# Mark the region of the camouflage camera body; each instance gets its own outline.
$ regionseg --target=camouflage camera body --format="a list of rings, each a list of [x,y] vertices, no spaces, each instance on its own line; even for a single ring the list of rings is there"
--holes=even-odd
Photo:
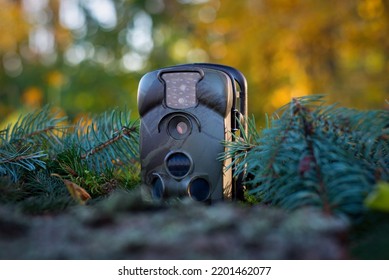
[[[140,138],[141,177],[143,182],[149,189],[154,198],[159,199],[170,197],[180,197],[188,195],[197,201],[207,201],[229,199],[237,195],[237,183],[233,175],[233,168],[226,171],[226,167],[232,162],[218,160],[225,148],[222,141],[232,140],[231,133],[237,131],[236,119],[237,115],[245,115],[246,99],[237,101],[242,95],[237,91],[246,86],[244,77],[236,70],[230,67],[212,64],[187,64],[161,69],[145,74],[139,83],[138,96],[138,108],[141,119]],[[237,88],[237,80],[245,83]],[[236,80],[237,73],[240,75]],[[236,108],[238,102],[240,107]]]

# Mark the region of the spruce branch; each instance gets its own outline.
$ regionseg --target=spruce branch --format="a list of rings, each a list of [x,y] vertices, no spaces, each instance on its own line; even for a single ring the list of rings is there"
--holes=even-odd
[[[314,116],[312,116],[310,110],[306,107],[301,104],[298,99],[293,99],[291,105],[295,115],[300,117],[302,121],[303,131],[303,135],[305,139],[307,147],[307,155],[306,155],[300,159],[298,171],[300,176],[304,176],[305,172],[308,172],[312,164],[315,169],[318,187],[318,194],[322,202],[323,206],[323,211],[327,214],[331,214],[331,208],[330,203],[328,199],[326,187],[319,161],[316,157],[314,142],[314,136],[316,127],[313,123]],[[304,165],[305,170],[301,170]]]
[[[7,175],[11,176],[12,181],[16,182],[20,177],[22,173],[21,169],[28,171],[33,171],[39,168],[45,168],[45,162],[42,160],[47,156],[42,152],[34,152],[30,153],[30,147],[23,147],[17,149],[11,145],[3,145],[0,149],[0,175]]]
[[[9,125],[1,134],[3,143],[6,142],[18,147],[22,147],[27,145],[31,145],[31,150],[36,151],[44,151],[49,155],[53,155],[63,148],[63,143],[62,139],[68,128],[63,124],[67,117],[59,117],[59,113],[52,112],[50,106],[46,106],[42,109],[25,115],[21,115],[17,121],[13,125]]]
[[[124,137],[128,137],[127,138],[131,137],[131,134],[136,132],[137,127],[122,127],[120,131],[115,135],[109,139],[86,152],[87,153],[81,154],[80,158],[84,160],[93,155],[107,148],[111,145],[120,140]]]
[[[301,98],[293,99],[291,103],[281,108],[268,119],[267,127],[259,133],[255,130],[255,125],[249,125],[247,130],[240,138],[226,143],[226,151],[221,159],[232,158],[236,167],[235,177],[243,173],[247,174],[245,180],[250,194],[255,196],[262,203],[292,210],[307,206],[321,208],[326,214],[344,215],[351,217],[357,217],[365,211],[363,200],[378,180],[389,180],[389,144],[387,138],[389,123],[389,116],[387,111],[361,111],[324,105],[323,96],[309,96]]]
[[[74,134],[69,135],[66,141],[68,146],[75,147],[78,151],[78,156],[81,161],[85,162],[89,170],[98,173],[104,173],[104,170],[126,167],[128,165],[134,165],[138,160],[138,147],[139,135],[138,122],[130,120],[130,112],[125,111],[114,110],[95,117],[89,125],[84,126],[82,120],[75,128]]]
[[[24,171],[34,171],[37,169],[46,167],[46,160],[49,154],[55,154],[55,151],[62,146],[61,136],[64,132],[65,128],[59,124],[66,119],[57,117],[57,114],[51,112],[50,108],[46,105],[42,110],[20,116],[14,125],[8,125],[5,129],[0,132],[0,175],[10,175],[13,181],[17,181],[21,176]]]
[[[128,188],[133,187],[139,183],[138,144],[139,139],[138,122],[131,120],[130,113],[126,111],[114,110],[93,118],[91,125],[85,125],[81,122],[72,126],[64,124],[66,118],[60,117],[47,106],[41,110],[22,116],[13,124],[0,131],[0,178],[2,183],[8,181],[8,184],[2,184],[7,190],[3,192],[7,197],[2,197],[2,201],[10,201],[25,210],[34,213],[52,212],[65,209],[75,203],[74,197],[82,203],[91,197],[85,194],[89,193],[95,198],[100,197],[119,187]],[[51,176],[54,172],[60,175],[61,179]]]
[[[243,174],[244,172],[245,166],[241,164],[244,160],[246,156],[246,154],[256,147],[256,143],[260,136],[255,127],[255,120],[253,116],[246,121],[247,126],[244,125],[241,120],[238,119],[237,121],[240,133],[239,135],[231,133],[231,141],[223,141],[223,145],[225,146],[225,152],[219,155],[218,160],[223,161],[227,159],[231,158],[231,162],[226,168],[227,170],[234,167],[234,171],[238,174]],[[248,127],[247,131],[244,127]]]
[[[62,211],[70,206],[75,205],[75,202],[69,193],[63,181],[59,178],[53,176],[46,170],[40,170],[36,172],[31,172],[26,175],[23,181],[19,185],[20,191],[24,192],[24,198],[19,200],[17,204],[22,210],[31,214],[55,213],[56,212]]]

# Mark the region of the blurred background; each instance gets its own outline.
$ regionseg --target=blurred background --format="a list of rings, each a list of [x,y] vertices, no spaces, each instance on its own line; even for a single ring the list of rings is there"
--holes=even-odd
[[[383,109],[387,104],[384,99],[389,99],[389,0],[239,0],[19,0],[0,0],[0,128],[18,117],[20,113],[31,111],[48,103],[58,108],[75,120],[86,114],[101,112],[118,106],[130,108],[137,118],[136,95],[139,78],[147,72],[158,68],[176,64],[196,62],[210,62],[230,65],[242,71],[248,80],[249,90],[249,112],[261,120],[266,112],[270,114],[293,97],[312,94],[327,94],[327,101],[361,109]]]

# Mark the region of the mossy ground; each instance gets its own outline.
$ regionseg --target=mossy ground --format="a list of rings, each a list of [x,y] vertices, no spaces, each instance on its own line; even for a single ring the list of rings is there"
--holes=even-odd
[[[128,192],[115,191],[111,196],[92,205],[76,206],[55,214],[32,215],[21,212],[13,206],[0,205],[0,259],[7,259],[345,259],[350,258],[347,241],[347,234],[349,227],[343,220],[324,215],[312,209],[304,209],[291,213],[287,213],[278,209],[224,202],[211,205],[198,204],[190,200],[176,201],[169,205],[144,202],[137,191]]]

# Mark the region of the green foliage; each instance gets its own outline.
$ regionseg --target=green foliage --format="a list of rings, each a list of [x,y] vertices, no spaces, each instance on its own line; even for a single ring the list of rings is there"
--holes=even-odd
[[[59,148],[62,148],[62,143],[59,137],[63,132],[64,127],[59,124],[65,119],[60,118],[55,114],[51,114],[48,106],[39,111],[35,112],[19,118],[17,122],[13,125],[8,127],[0,132],[0,175],[10,175],[13,181],[17,181],[24,171],[33,171],[40,168],[45,168],[46,163],[45,160],[50,154],[54,154]]]
[[[370,209],[386,212],[389,212],[389,183],[385,182],[379,182],[375,188],[369,195],[365,200],[365,205]]]
[[[322,96],[311,96],[296,99],[279,110],[271,117],[267,128],[258,133],[252,120],[248,122],[248,131],[242,135],[233,142],[227,143],[228,150],[224,156],[233,158],[239,175],[246,168],[246,181],[250,194],[257,196],[261,203],[277,206],[289,210],[294,210],[305,206],[318,207],[328,214],[337,215],[345,215],[349,217],[357,217],[365,211],[363,201],[378,180],[389,181],[389,145],[388,141],[389,127],[389,111],[372,111],[364,112],[333,106],[324,106]]]
[[[62,211],[68,207],[76,204],[72,197],[71,197],[62,180],[53,176],[47,170],[43,170],[29,174],[20,187],[26,193],[23,199],[18,202],[22,210],[31,214],[52,213],[57,213]]]
[[[245,193],[244,191],[244,203],[250,205],[256,205],[260,203],[261,203],[260,197],[254,195],[249,193],[247,190]]]
[[[42,110],[23,116],[13,125],[0,132],[0,160],[1,192],[4,196],[1,201],[18,203],[30,212],[43,212],[64,209],[68,206],[74,204],[67,182],[72,182],[75,186],[83,188],[95,198],[109,193],[116,188],[132,188],[139,183],[138,138],[138,122],[130,120],[130,112],[115,110],[92,118],[90,124],[84,125],[82,121],[74,126],[64,124],[65,119],[52,112],[48,106]]]
[[[237,175],[244,173],[247,189],[245,196],[247,203],[271,205],[291,210],[309,206],[319,208],[329,215],[344,215],[350,217],[359,217],[366,209],[364,201],[377,183],[389,181],[389,111],[361,111],[324,105],[322,96],[311,96],[292,100],[291,103],[281,108],[272,116],[267,118],[267,127],[261,131],[257,131],[254,117],[247,121],[247,130],[243,129],[246,125],[241,123],[242,133],[231,142],[226,142],[227,151],[222,158],[232,157]],[[31,212],[41,212],[63,209],[75,203],[74,196],[78,191],[85,192],[95,200],[107,195],[117,188],[131,189],[140,184],[138,152],[138,121],[132,121],[128,112],[116,110],[94,117],[89,121],[81,121],[73,126],[66,123],[65,119],[52,112],[48,106],[42,110],[21,117],[13,126],[9,126],[0,133],[0,168],[2,201],[18,203]],[[70,192],[69,187],[75,187],[74,193]]]
[[[71,146],[76,147],[80,160],[85,161],[88,170],[92,170],[98,173],[104,172],[104,170],[125,167],[133,163],[138,157],[138,128],[137,123],[130,120],[130,113],[113,110],[110,114],[106,113],[96,117],[92,121],[87,127],[82,126],[82,121],[76,127],[75,131],[68,137],[67,141]]]

